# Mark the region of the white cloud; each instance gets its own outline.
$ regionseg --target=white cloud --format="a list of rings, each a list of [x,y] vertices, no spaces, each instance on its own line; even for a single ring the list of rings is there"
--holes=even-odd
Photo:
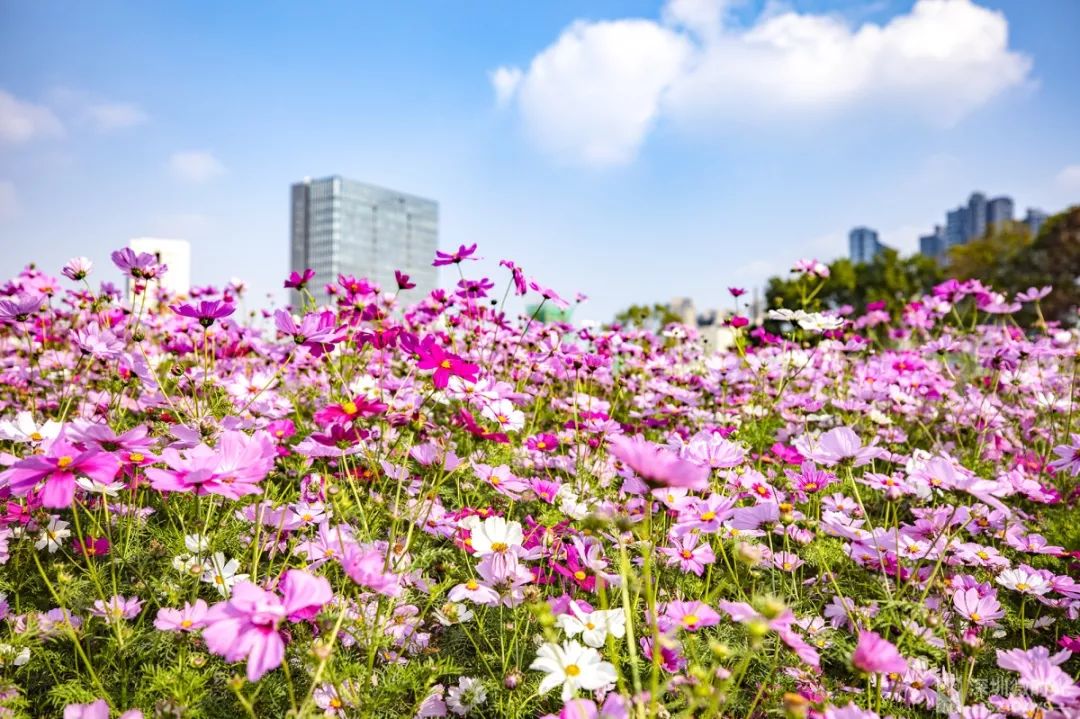
[[[49,104],[54,107],[63,115],[77,125],[90,128],[99,132],[111,132],[144,124],[149,118],[146,112],[136,103],[108,100],[94,93],[65,87],[53,87],[48,94]]]
[[[1032,60],[1008,47],[1008,23],[1004,15],[966,0],[918,0],[912,10],[882,25],[867,22],[854,28],[840,17],[771,9],[746,28],[728,27],[724,14],[732,0],[669,0],[663,11],[663,20],[575,21],[515,79],[516,94],[506,91],[506,78],[517,68],[502,68],[491,76],[497,93],[514,94],[525,125],[544,148],[587,164],[609,164],[630,161],[657,118],[668,117],[682,127],[713,130],[737,125],[751,128],[826,120],[861,110],[915,119],[937,125],[950,125],[1029,77]]]
[[[557,41],[535,57],[517,85],[516,100],[528,132],[541,147],[560,158],[598,165],[620,164],[631,160],[658,115],[661,93],[678,76],[692,51],[692,44],[686,36],[647,20],[622,20],[596,23],[576,22],[564,31]]]
[[[11,218],[18,214],[18,200],[14,184],[6,180],[0,180],[0,221],[6,220]]]
[[[199,183],[208,181],[224,173],[226,168],[210,151],[195,151],[182,151],[173,153],[169,160],[168,166],[175,178],[188,182]]]
[[[90,122],[97,130],[105,132],[133,127],[144,123],[148,120],[148,116],[137,104],[124,102],[99,102],[88,105],[85,109],[85,115]]]
[[[57,137],[64,135],[64,127],[54,113],[46,107],[21,100],[0,89],[0,143],[19,144],[41,137]]]
[[[1056,179],[1058,185],[1067,190],[1073,190],[1080,191],[1080,164],[1070,165],[1065,167],[1057,174]]]
[[[504,106],[512,100],[521,81],[523,74],[519,68],[513,67],[500,67],[488,74],[489,78],[495,90],[497,102],[499,106]]]

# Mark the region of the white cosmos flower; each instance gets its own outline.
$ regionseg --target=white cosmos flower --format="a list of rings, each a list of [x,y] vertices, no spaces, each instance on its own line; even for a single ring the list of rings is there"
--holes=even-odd
[[[125,484],[120,482],[102,483],[86,477],[80,477],[75,480],[77,485],[86,491],[92,494],[100,494],[105,496],[116,497]]]
[[[189,552],[198,555],[205,553],[209,548],[209,540],[197,533],[184,536],[185,545]]]
[[[71,536],[71,532],[68,528],[68,523],[56,517],[51,517],[48,526],[43,529],[34,545],[36,549],[40,550],[46,547],[49,553],[54,553],[61,547],[63,540]]]
[[[523,533],[521,524],[515,521],[508,521],[501,517],[487,517],[482,523],[475,517],[470,517],[465,523],[466,528],[470,529],[471,535],[471,545],[475,552],[479,556],[505,552],[511,547],[520,546],[523,540]]]
[[[218,592],[224,597],[228,597],[232,586],[238,582],[248,580],[248,574],[236,573],[240,563],[235,559],[226,560],[225,555],[218,551],[212,557],[210,565],[202,575],[202,581],[214,585]]]
[[[573,637],[581,634],[582,640],[586,645],[596,648],[602,647],[608,635],[617,638],[622,638],[625,634],[625,614],[622,609],[612,610],[596,610],[590,613],[584,612],[576,602],[570,602],[571,614],[564,614],[559,616],[557,623],[569,637]]]
[[[797,318],[797,322],[802,329],[818,333],[826,331],[838,329],[844,326],[845,320],[839,317],[826,315],[819,313],[806,313],[803,317]]]
[[[603,661],[599,652],[595,649],[584,646],[577,641],[569,640],[560,644],[546,643],[538,649],[537,656],[529,668],[547,673],[537,689],[542,695],[561,685],[562,689],[561,697],[564,702],[568,701],[578,689],[593,691],[614,683],[617,678],[614,666],[610,663]]]
[[[40,425],[36,424],[32,413],[28,411],[20,411],[14,421],[8,420],[0,422],[0,439],[25,443],[30,442],[38,442],[55,439],[59,434],[63,425],[50,419]]]
[[[501,431],[519,431],[525,426],[525,416],[523,412],[515,407],[513,403],[506,399],[500,399],[485,406],[481,412],[483,417],[498,424]]]

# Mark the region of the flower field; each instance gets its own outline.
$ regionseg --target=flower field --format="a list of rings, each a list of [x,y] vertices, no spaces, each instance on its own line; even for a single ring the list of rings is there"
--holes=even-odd
[[[409,307],[360,278],[337,277],[334,308],[313,306],[308,272],[284,280],[305,301],[290,309],[246,313],[240,284],[168,298],[154,287],[167,268],[127,249],[112,254],[135,292],[94,284],[90,261],[74,259],[55,277],[32,267],[0,287],[0,715],[6,717],[541,717],[576,719],[642,717],[917,717],[1061,719],[1080,716],[1080,584],[1076,580],[1080,544],[1080,418],[1076,418],[1077,334],[1041,321],[1042,289],[1007,298],[976,282],[949,282],[908,303],[816,313],[795,306],[772,311],[767,329],[733,317],[734,347],[711,352],[689,328],[574,327],[507,312],[508,295],[565,308],[565,301],[505,260],[506,278],[471,278],[475,246],[434,258],[461,281]],[[796,266],[812,297],[820,262]]]

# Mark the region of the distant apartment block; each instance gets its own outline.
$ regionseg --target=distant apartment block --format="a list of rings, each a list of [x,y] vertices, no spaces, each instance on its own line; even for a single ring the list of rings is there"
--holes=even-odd
[[[395,269],[409,275],[417,287],[400,295],[405,302],[418,300],[437,287],[437,270],[431,265],[438,243],[438,204],[432,200],[336,176],[319,179],[306,179],[291,186],[291,269],[300,272],[309,267],[315,271],[315,278],[308,287],[319,304],[331,303],[332,297],[324,290],[327,284],[334,283],[339,275],[350,275],[377,283],[385,291],[396,290]],[[293,292],[292,304],[299,305],[299,295]]]
[[[849,232],[849,256],[851,261],[856,264],[871,262],[885,247],[879,240],[879,235],[877,231],[866,227],[856,227]]]
[[[935,226],[933,233],[919,237],[920,253],[941,262],[945,261],[951,248],[984,237],[989,233],[1000,230],[1015,222],[1015,205],[1011,197],[1004,196],[988,199],[983,193],[975,192],[969,198],[966,204],[946,212],[944,226]],[[1047,217],[1046,213],[1030,207],[1022,221],[1035,236]]]

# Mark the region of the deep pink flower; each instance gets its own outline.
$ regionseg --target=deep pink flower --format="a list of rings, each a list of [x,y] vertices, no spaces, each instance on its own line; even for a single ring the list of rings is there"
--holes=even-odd
[[[660,627],[665,632],[679,628],[692,632],[702,628],[717,625],[720,620],[720,615],[708,605],[698,601],[672,601],[664,605],[663,612],[660,619]]]
[[[83,540],[75,539],[73,543],[76,553],[87,557],[98,556],[103,556],[108,554],[110,546],[109,540],[105,537],[95,537],[88,535]]]
[[[314,576],[302,570],[287,571],[282,582],[283,595],[265,590],[250,582],[242,582],[234,586],[230,599],[210,607],[205,617],[206,627],[202,633],[208,650],[232,662],[247,658],[246,674],[249,681],[255,682],[268,671],[279,667],[284,657],[285,640],[279,629],[282,623],[310,617],[333,598],[333,592],[326,578]]]
[[[314,420],[321,425],[325,426],[340,421],[351,421],[358,418],[375,415],[386,411],[387,405],[381,402],[370,400],[363,396],[357,396],[351,400],[329,405],[315,413]]]
[[[852,664],[861,671],[872,674],[900,674],[906,671],[908,664],[893,644],[883,638],[875,632],[864,630],[859,632],[857,644],[852,657]]]
[[[0,475],[0,487],[7,485],[14,496],[24,496],[40,482],[45,482],[40,491],[42,506],[49,508],[64,508],[70,506],[74,497],[76,476],[85,476],[103,484],[111,482],[120,469],[120,461],[111,454],[94,450],[80,450],[60,435],[49,447],[44,454],[31,456],[18,462]]]
[[[432,264],[436,267],[459,263],[466,259],[475,260],[479,260],[473,256],[477,248],[477,243],[467,247],[463,243],[456,252],[450,253],[445,253],[440,251],[436,251],[436,257]]]
[[[410,276],[404,273],[399,270],[395,270],[395,278],[398,288],[403,291],[415,288],[416,284],[410,281]]]
[[[434,370],[432,380],[435,387],[442,390],[447,387],[450,377],[455,376],[471,383],[476,382],[480,366],[465,361],[460,357],[444,350],[433,336],[428,335],[416,348],[416,352],[419,358],[417,368],[423,370]]]
[[[171,306],[172,310],[181,316],[197,319],[204,328],[208,328],[213,325],[216,320],[232,315],[236,308],[232,303],[219,300],[204,300],[195,305],[185,303]]]
[[[301,273],[296,271],[292,271],[289,276],[284,282],[284,288],[300,290],[304,289],[310,281],[314,278],[316,273],[313,269],[307,268]]]
[[[631,438],[621,435],[608,440],[608,446],[610,454],[621,461],[652,486],[683,487],[698,491],[707,489],[709,485],[709,469],[679,458],[673,452],[658,446],[639,437]]]

